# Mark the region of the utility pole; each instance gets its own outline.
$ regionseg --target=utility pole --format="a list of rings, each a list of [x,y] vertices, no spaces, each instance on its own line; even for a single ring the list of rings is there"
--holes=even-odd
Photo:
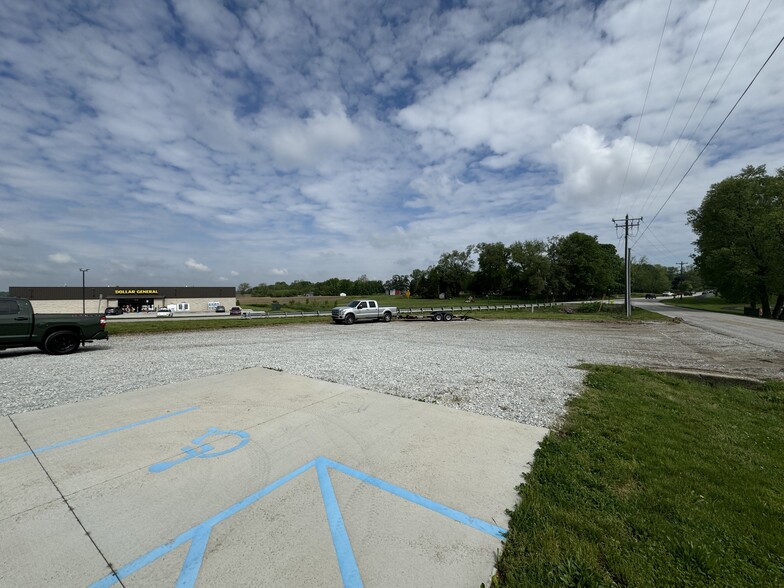
[[[85,269],[80,268],[79,271],[82,272],[82,288],[83,310],[83,314],[86,314],[86,306],[85,302],[86,298],[85,293],[85,275],[88,270],[89,272],[89,268]]]
[[[636,228],[643,219],[642,217],[636,218],[629,218],[628,213],[623,220],[612,219],[617,229],[623,227],[624,231],[625,273],[625,309],[627,318],[631,318],[631,254],[628,242],[630,228]]]
[[[680,265],[680,274],[681,278],[683,278],[684,270],[684,264],[685,266],[686,262],[677,262],[678,265]]]

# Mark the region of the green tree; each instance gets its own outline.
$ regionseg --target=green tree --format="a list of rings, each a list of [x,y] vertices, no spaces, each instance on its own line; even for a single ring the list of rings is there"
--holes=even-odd
[[[547,254],[547,244],[540,240],[528,240],[524,242],[517,241],[509,247],[510,257],[510,278],[512,292],[530,299],[534,299],[548,294],[550,282],[552,277],[551,266],[551,261]]]
[[[478,262],[479,268],[473,279],[473,288],[477,293],[486,294],[503,294],[507,292],[510,285],[510,251],[503,243],[479,243],[475,249],[478,253]]]
[[[638,262],[632,263],[631,272],[632,291],[639,292],[661,293],[673,287],[666,267],[647,263],[647,261],[644,257]]]
[[[697,236],[695,262],[704,280],[709,284],[718,288],[722,296],[730,300],[747,302],[754,306],[758,303],[762,306],[763,317],[774,318],[781,316],[781,309],[784,302],[784,255],[784,169],[779,169],[776,176],[769,176],[764,165],[758,167],[748,166],[738,175],[727,178],[711,186],[698,209],[690,210],[687,214],[688,222]],[[771,309],[770,298],[773,294],[778,296],[775,307]]]
[[[238,285],[237,289],[239,294],[243,295],[250,291],[250,287],[249,283],[245,282],[243,282]]]
[[[615,246],[610,244],[600,244],[597,237],[578,232],[575,232],[565,237],[556,237],[551,239],[548,246],[548,253],[552,266],[552,278],[547,287],[552,298],[575,299],[597,298],[622,288],[624,269],[624,262],[617,254]]]
[[[474,264],[472,257],[475,248],[470,244],[464,251],[453,250],[449,253],[443,253],[435,267],[429,268],[429,279],[437,284],[437,295],[444,294],[446,298],[458,294],[462,291],[466,290],[473,276],[472,272]]]
[[[395,274],[389,280],[384,283],[385,290],[399,290],[404,291],[410,288],[411,280],[410,276],[406,275],[399,275]]]

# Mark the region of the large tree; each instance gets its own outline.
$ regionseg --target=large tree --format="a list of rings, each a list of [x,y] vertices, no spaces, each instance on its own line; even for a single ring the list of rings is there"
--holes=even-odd
[[[631,272],[632,291],[639,292],[661,293],[671,288],[672,283],[667,271],[667,268],[661,265],[650,264],[644,257],[639,262],[632,263]]]
[[[482,294],[505,294],[509,287],[509,273],[510,251],[502,242],[495,243],[480,243],[476,247],[479,268],[474,277],[473,284],[473,291]]]
[[[549,287],[553,298],[572,299],[599,298],[620,288],[623,281],[623,261],[618,255],[614,245],[599,243],[597,237],[578,232],[575,232],[565,237],[555,237],[550,240],[548,251],[552,266],[552,279]]]
[[[528,240],[523,242],[518,241],[513,243],[509,248],[510,258],[510,277],[512,291],[530,299],[534,299],[547,294],[552,277],[551,261],[547,254],[547,244],[541,240]]]
[[[688,212],[688,221],[697,236],[695,262],[706,283],[716,287],[725,298],[761,305],[764,318],[779,318],[784,300],[784,169],[779,169],[776,177],[766,174],[766,166],[748,166],[739,174],[712,185],[699,208]],[[770,299],[774,295],[779,295],[775,307],[771,310]]]
[[[432,269],[431,273],[438,286],[437,291],[438,295],[443,294],[447,297],[459,294],[462,291],[466,290],[472,278],[474,262],[472,255],[474,251],[474,247],[470,245],[463,251],[454,250],[451,252],[442,254],[437,265]]]

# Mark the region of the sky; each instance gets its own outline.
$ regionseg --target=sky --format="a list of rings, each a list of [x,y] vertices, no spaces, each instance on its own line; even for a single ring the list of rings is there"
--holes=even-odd
[[[0,291],[10,286],[78,286],[83,276],[91,286],[234,285],[366,277],[383,281],[436,263],[441,254],[473,244],[544,239],[581,230],[623,250],[623,238],[612,219],[643,217],[630,239],[633,257],[668,266],[690,261],[695,237],[686,223],[686,211],[699,206],[710,186],[750,165],[766,165],[771,174],[784,163],[784,48],[774,52],[784,30],[783,0],[465,0],[268,0],[132,0],[126,1],[0,0]],[[772,57],[698,160],[700,153],[772,52]]]

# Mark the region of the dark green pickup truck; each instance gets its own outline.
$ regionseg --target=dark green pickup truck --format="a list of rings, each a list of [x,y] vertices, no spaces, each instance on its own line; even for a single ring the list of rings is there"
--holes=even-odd
[[[108,339],[108,334],[105,330],[106,316],[97,314],[34,314],[30,301],[22,298],[0,298],[0,350],[18,347],[37,347],[48,354],[63,355],[76,351],[81,343]]]

